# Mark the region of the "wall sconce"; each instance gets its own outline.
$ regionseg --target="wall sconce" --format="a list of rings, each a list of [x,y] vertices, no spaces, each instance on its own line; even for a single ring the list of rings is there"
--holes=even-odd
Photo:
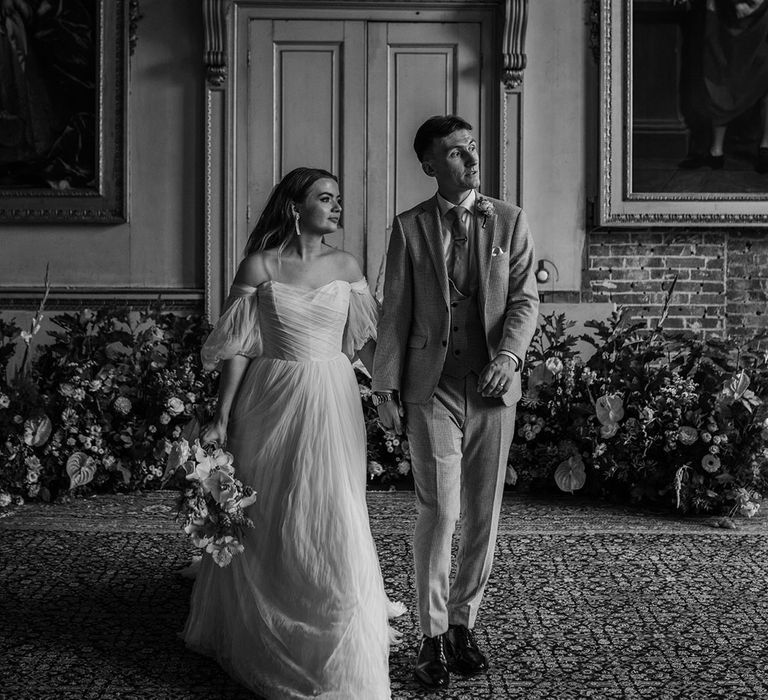
[[[554,271],[556,276],[554,280],[559,281],[559,271],[556,265],[551,261],[547,259],[540,259],[538,262],[538,266],[535,273],[536,279],[539,284],[543,284],[550,281],[550,273],[544,264],[546,263],[550,265]]]

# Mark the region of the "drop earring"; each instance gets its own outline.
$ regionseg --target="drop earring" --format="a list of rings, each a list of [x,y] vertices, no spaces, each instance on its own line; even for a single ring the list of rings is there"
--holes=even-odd
[[[301,233],[299,223],[300,215],[298,211],[294,211],[295,223],[295,227],[296,235],[301,237]]]

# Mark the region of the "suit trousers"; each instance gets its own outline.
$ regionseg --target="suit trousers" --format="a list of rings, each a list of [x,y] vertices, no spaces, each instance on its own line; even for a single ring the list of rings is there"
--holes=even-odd
[[[508,455],[513,437],[516,405],[506,406],[499,399],[485,398],[477,391],[478,376],[471,372],[464,379],[442,375],[433,397],[425,404],[405,403],[406,416],[417,502],[417,519],[413,545],[419,621],[422,634],[433,636],[446,632],[450,623],[473,627],[492,566]],[[452,541],[459,517],[461,522],[455,579],[450,583]]]

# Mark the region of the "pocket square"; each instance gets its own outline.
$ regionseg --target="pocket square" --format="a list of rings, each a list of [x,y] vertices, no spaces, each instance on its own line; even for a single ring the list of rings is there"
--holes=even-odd
[[[506,254],[506,251],[495,245],[492,249],[492,254],[491,252],[492,257],[496,257],[501,256]]]

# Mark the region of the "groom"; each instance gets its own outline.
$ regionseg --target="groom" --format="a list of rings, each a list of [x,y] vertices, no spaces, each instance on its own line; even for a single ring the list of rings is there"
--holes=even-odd
[[[400,406],[405,410],[418,510],[413,546],[421,639],[414,672],[417,680],[428,689],[446,688],[451,670],[469,676],[486,670],[489,665],[472,632],[492,564],[508,454],[513,436],[516,404],[521,394],[520,368],[537,323],[538,296],[534,272],[534,251],[526,217],[519,207],[479,194],[479,156],[471,125],[459,116],[430,117],[418,130],[413,145],[425,174],[436,179],[436,195],[395,217],[388,249],[382,315],[379,324],[373,378],[374,397],[382,424],[401,433]],[[452,537],[461,513],[462,523],[455,579],[450,583]]]

